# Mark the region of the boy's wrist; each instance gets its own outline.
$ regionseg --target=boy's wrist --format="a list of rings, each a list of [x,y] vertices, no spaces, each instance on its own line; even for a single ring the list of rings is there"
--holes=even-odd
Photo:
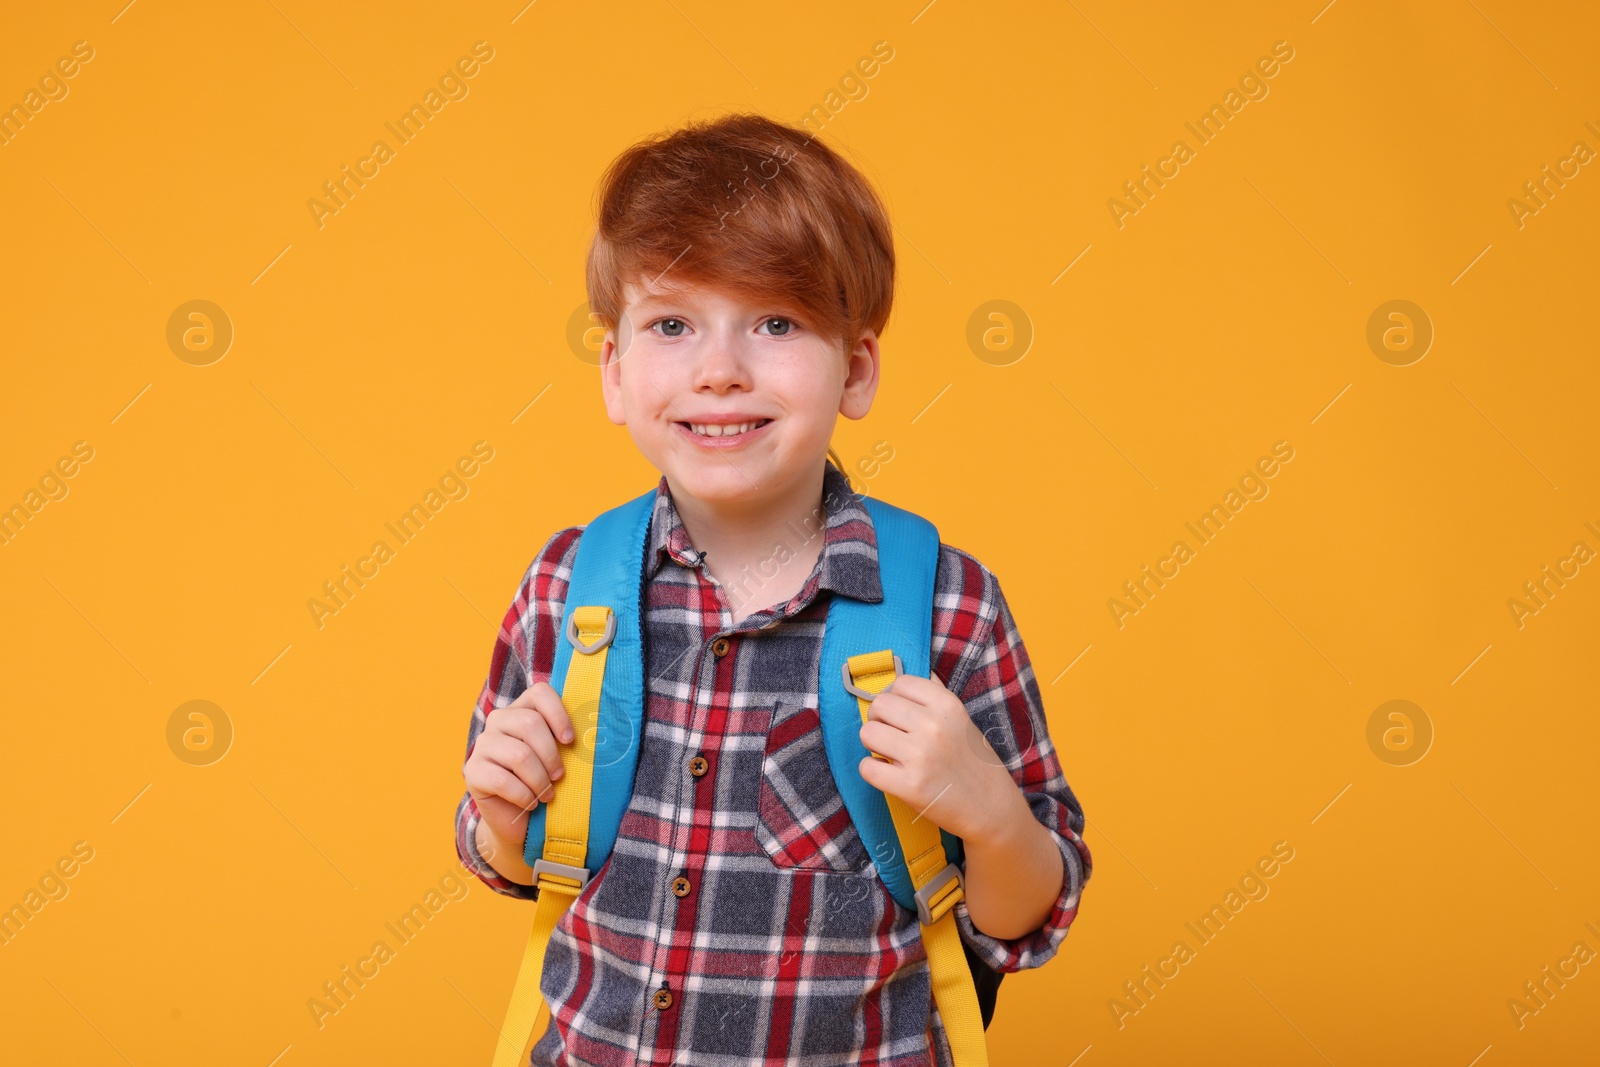
[[[1005,854],[1028,843],[1037,836],[1034,831],[1042,828],[1035,817],[1025,795],[1008,773],[1002,772],[1003,784],[997,783],[990,802],[983,804],[981,810],[987,814],[986,825],[970,838],[978,843],[981,851],[990,851]]]

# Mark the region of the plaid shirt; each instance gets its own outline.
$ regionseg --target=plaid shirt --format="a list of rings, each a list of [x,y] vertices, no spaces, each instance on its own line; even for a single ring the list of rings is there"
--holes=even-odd
[[[535,1066],[644,1064],[950,1065],[950,1051],[936,1008],[917,915],[898,905],[882,882],[843,804],[827,763],[818,715],[817,675],[830,596],[881,600],[876,540],[869,512],[831,463],[825,471],[823,551],[805,586],[792,599],[734,622],[725,590],[701,563],[661,478],[646,544],[644,632],[647,698],[635,783],[610,858],[560,920],[547,949],[540,988],[550,1006],[550,1024],[531,1054]],[[1058,764],[1030,662],[994,575],[968,553],[942,544],[937,569],[931,660],[935,672],[962,701],[1059,847],[1065,868],[1062,888],[1041,928],[1012,940],[991,937],[974,928],[965,901],[953,909],[963,940],[997,971],[1038,967],[1054,956],[1074,917],[1092,859],[1080,836],[1085,817]],[[583,526],[558,531],[534,559],[503,623],[468,731],[468,756],[490,713],[550,674],[568,585]],[[463,863],[499,894],[536,900],[537,890],[501,877],[475,850],[478,809],[466,794],[456,810],[457,849]],[[657,1009],[653,997],[665,987],[671,1006]],[[697,756],[709,767],[698,777],[689,768]]]

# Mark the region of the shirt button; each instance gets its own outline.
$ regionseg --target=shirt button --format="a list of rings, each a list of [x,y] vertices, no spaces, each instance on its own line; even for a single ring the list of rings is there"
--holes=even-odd
[[[723,657],[729,651],[730,643],[725,637],[718,637],[712,644],[712,651],[716,657]]]
[[[672,881],[671,888],[674,895],[680,898],[685,897],[691,890],[691,885],[689,879],[683,876],[679,876]]]
[[[664,987],[654,993],[652,999],[656,1008],[663,1010],[670,1008],[673,1002],[672,994]]]
[[[689,769],[691,774],[697,778],[704,776],[707,772],[708,768],[708,762],[702,755],[696,755],[689,762]]]

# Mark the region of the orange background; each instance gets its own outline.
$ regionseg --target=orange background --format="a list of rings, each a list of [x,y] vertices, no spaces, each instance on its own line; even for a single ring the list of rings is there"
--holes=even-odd
[[[556,2],[349,8],[296,1],[217,6],[113,1],[8,12],[0,39],[0,105],[23,97],[81,39],[94,55],[0,152],[7,225],[0,265],[0,507],[20,502],[79,440],[94,454],[0,551],[6,690],[0,907],[19,901],[81,840],[94,855],[0,952],[8,1061],[45,1064],[487,1063],[532,913],[474,882],[319,1030],[306,1003],[457,867],[450,834],[469,715],[510,595],[545,537],[651,487],[656,476],[602,411],[594,369],[569,346],[597,176],[619,149],[656,130],[737,108],[797,122],[880,40],[895,53],[821,131],[884,191],[902,267],[877,406],[834,441],[866,491],[922,513],[999,574],[1028,645],[1066,771],[1086,807],[1096,871],[1058,959],[1006,981],[990,1039],[995,1064],[1556,1064],[1593,1060],[1600,971],[1591,961],[1519,1026],[1507,1002],[1583,943],[1600,952],[1595,703],[1600,577],[1587,565],[1520,627],[1507,602],[1581,540],[1600,551],[1593,293],[1600,178],[1592,161],[1521,225],[1507,202],[1580,141],[1600,151],[1596,12],[1585,5],[1443,4],[1017,5],[835,3],[771,13],[697,0],[601,8]],[[455,99],[319,229],[306,205],[480,39],[495,51]],[[305,605],[481,439],[494,458],[320,630]],[[1120,629],[1107,605],[1280,440],[1295,458]],[[1280,840],[1295,857],[1136,1013],[1109,1004],[1158,960]],[[1423,359],[1397,367],[1368,348],[1368,318],[1396,298],[1420,307],[1435,335]],[[197,367],[168,347],[168,318],[197,298],[221,307],[235,334],[223,358]],[[234,735],[220,762],[186,764],[168,722],[191,699],[217,705]],[[1185,130],[1281,40],[1294,54],[1206,146]],[[1391,699],[1420,707],[1434,738],[1420,762],[1404,748],[1368,747],[1368,719]],[[1106,202],[1183,138],[1196,155],[1119,228]],[[992,299],[1014,303],[1012,345],[968,346],[969,319]],[[883,440],[894,453],[868,480],[853,464]]]

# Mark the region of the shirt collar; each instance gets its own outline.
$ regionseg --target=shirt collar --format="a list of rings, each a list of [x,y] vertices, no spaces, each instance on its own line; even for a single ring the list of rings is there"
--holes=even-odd
[[[866,602],[879,602],[883,599],[876,536],[870,513],[862,500],[850,487],[846,476],[830,462],[824,465],[823,489],[818,511],[825,514],[824,542],[820,560],[820,588]],[[664,474],[659,482],[646,545],[644,582],[652,580],[668,558],[683,567],[696,568],[700,559],[672,499],[668,482]],[[805,527],[794,525],[785,540],[792,550],[817,533],[817,522],[824,520],[821,513]]]

